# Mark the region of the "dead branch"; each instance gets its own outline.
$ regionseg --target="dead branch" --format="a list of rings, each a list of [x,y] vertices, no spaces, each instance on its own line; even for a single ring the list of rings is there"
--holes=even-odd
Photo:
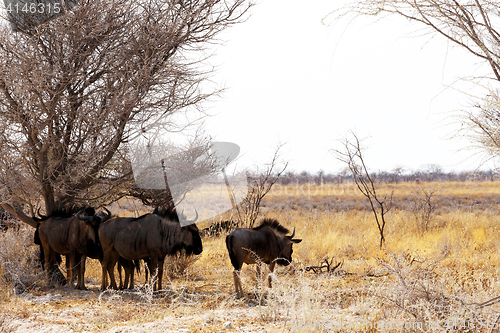
[[[308,266],[304,268],[306,272],[312,271],[316,274],[320,274],[323,273],[323,269],[325,269],[325,273],[334,273],[337,269],[342,267],[344,262],[345,261],[342,261],[338,262],[334,267],[333,264],[334,258],[332,257],[330,261],[328,257],[326,257],[320,265],[316,266]]]

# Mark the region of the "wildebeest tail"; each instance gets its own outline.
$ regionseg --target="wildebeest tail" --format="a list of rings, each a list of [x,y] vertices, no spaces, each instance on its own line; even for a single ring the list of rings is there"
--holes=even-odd
[[[133,263],[134,261],[135,270],[139,275],[140,273],[140,260],[134,260]]]
[[[239,264],[233,251],[233,247],[232,243],[233,235],[230,234],[226,236],[226,246],[229,254],[230,260],[233,266],[236,270],[238,270],[242,267],[239,267]]]
[[[39,245],[39,264],[41,265],[42,269],[45,269],[44,260],[44,253],[43,248],[39,235],[39,226],[40,224],[38,222],[34,236],[34,243],[37,245]]]

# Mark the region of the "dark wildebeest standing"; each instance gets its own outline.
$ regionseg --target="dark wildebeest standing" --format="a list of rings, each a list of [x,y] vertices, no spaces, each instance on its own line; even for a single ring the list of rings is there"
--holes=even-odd
[[[93,208],[85,208],[80,210],[73,216],[75,209],[71,209],[59,216],[43,217],[38,220],[37,234],[41,243],[41,250],[44,254],[44,263],[49,283],[51,283],[51,277],[57,265],[56,259],[58,254],[65,255],[68,281],[72,287],[76,274],[77,280],[76,289],[86,290],[84,279],[85,263],[87,257],[98,259],[102,259],[102,250],[99,243],[98,232],[99,225],[111,216],[110,212],[106,209],[107,215],[103,217],[97,216]]]
[[[162,285],[163,267],[166,255],[172,255],[184,249],[188,255],[201,253],[203,248],[198,228],[194,223],[181,228],[178,218],[164,218],[155,214],[147,214],[137,218],[114,218],[101,225],[99,232],[99,236],[103,251],[102,274],[102,290],[106,289],[107,274],[109,274],[111,287],[118,290],[114,276],[114,266],[120,257],[129,260],[151,259],[150,271],[153,273],[158,272],[157,286],[154,286],[154,290],[160,290]]]
[[[264,219],[258,227],[252,228],[244,228],[236,229],[226,237],[226,244],[231,262],[234,268],[233,274],[236,293],[238,297],[244,296],[239,275],[243,263],[252,264],[263,262],[269,265],[269,271],[273,272],[276,263],[283,266],[289,265],[292,259],[292,245],[295,243],[300,243],[302,239],[293,239],[295,232],[295,227],[291,236],[286,236],[290,231],[279,224],[279,222],[273,219]],[[269,287],[271,287],[271,276],[269,276]],[[257,275],[260,275],[260,269],[258,265]]]

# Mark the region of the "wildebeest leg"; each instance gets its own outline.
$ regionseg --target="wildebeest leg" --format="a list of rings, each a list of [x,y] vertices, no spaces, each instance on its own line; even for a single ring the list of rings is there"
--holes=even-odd
[[[272,261],[269,266],[269,274],[268,278],[269,288],[273,287],[272,286],[272,278],[271,273],[273,273],[275,266],[276,262],[274,261]]]
[[[105,291],[108,286],[108,278],[107,267],[110,257],[110,255],[107,250],[106,252],[103,253],[103,259],[101,262],[102,273],[101,280],[101,291]]]
[[[77,265],[78,277],[77,289],[83,290],[87,290],[86,286],[85,288],[85,283],[84,279],[86,264],[86,255],[78,255],[79,259],[78,257],[79,260]]]
[[[49,287],[53,287],[54,286],[53,282],[52,275],[54,271],[53,268],[55,260],[55,254],[52,250],[48,244],[43,244],[42,242],[42,245],[44,253],[45,259],[44,257],[45,263],[45,269],[47,276],[48,285]]]
[[[107,251],[104,255],[102,263],[102,279],[101,290],[104,291],[108,286],[107,276],[109,275],[109,281],[110,287],[114,289],[118,289],[116,282],[114,278],[114,266],[118,260],[118,254],[111,251]]]
[[[107,270],[109,277],[110,282],[109,284],[110,288],[117,290],[118,290],[118,286],[116,284],[114,273],[114,263],[109,262],[107,266]]]
[[[109,281],[108,277],[107,270],[105,270],[104,277],[102,282],[101,287],[102,288],[102,285],[106,286],[103,288],[107,288],[108,284],[109,286]],[[104,289],[102,289],[102,290],[106,290]]]
[[[164,258],[158,261],[158,290],[161,290],[162,288],[162,280],[164,265]]]
[[[237,298],[239,298],[243,296],[243,292],[242,290],[241,283],[239,275],[240,274],[240,270],[234,270],[233,273],[234,282],[235,286],[235,290]]]
[[[119,258],[119,257],[118,253],[112,253],[110,260],[108,262],[107,267],[110,280],[110,285],[112,289],[118,290],[118,285],[117,287],[114,275],[114,267],[117,262]]]
[[[129,285],[130,275],[130,267],[129,269],[128,265],[122,265],[122,266],[124,270],[124,281],[122,287],[122,289],[128,289]]]
[[[117,265],[117,269],[119,277],[119,281],[120,281],[119,285],[119,289],[125,289],[124,284],[122,278],[122,260],[121,257],[118,261]],[[127,279],[126,274],[127,274],[125,269],[125,280]]]
[[[133,273],[134,275],[133,266],[133,262],[125,259],[121,259],[122,261],[122,266],[124,270],[124,273],[125,275],[123,288],[126,289],[133,288],[128,286],[130,285],[128,284],[133,285]]]
[[[70,283],[70,287],[77,289],[79,288],[80,278],[79,279],[81,267],[81,254],[74,252],[75,253],[70,253],[67,257],[67,262],[69,261],[70,266],[71,278],[72,279],[69,279]]]
[[[260,283],[262,279],[261,264],[260,262],[257,262],[256,267],[256,287],[258,290],[259,283]]]
[[[151,261],[148,257],[147,259],[143,259],[145,266],[145,282],[147,282],[149,281],[149,277],[151,275]],[[149,276],[147,275],[149,274]]]
[[[65,256],[66,260],[66,266],[67,280],[69,284],[70,287],[73,287],[74,275],[73,269],[73,265],[74,261],[73,254],[69,253],[71,254],[69,254]]]
[[[49,250],[50,254],[50,278],[49,276],[50,281],[50,285],[53,287],[54,283],[61,286],[65,285],[68,281],[66,277],[61,271],[59,268],[59,265],[61,261],[60,256],[61,255],[55,252],[56,251]],[[67,254],[65,257],[67,258]]]
[[[134,289],[134,277],[135,271],[136,269],[139,275],[140,272],[139,267],[139,261],[132,261],[131,264],[131,268],[130,285],[130,289]]]
[[[82,257],[81,254],[77,253],[76,252],[74,256],[73,269],[74,269],[72,278],[75,282],[76,280],[75,289],[79,289],[81,281],[80,282],[81,266],[81,261]]]
[[[158,266],[158,259],[155,257],[151,257],[150,259],[151,265],[150,272],[150,276],[151,282],[154,282],[153,288],[153,292],[154,291],[158,290]],[[154,277],[156,277],[156,281],[154,281]],[[160,288],[162,287],[160,286],[159,286]]]
[[[107,278],[107,261],[103,260],[103,261],[101,264],[102,270],[101,291],[105,291],[107,287],[108,283]]]
[[[129,267],[129,273],[128,271],[129,281],[130,281],[128,285],[128,289],[134,289],[134,267],[133,265]]]

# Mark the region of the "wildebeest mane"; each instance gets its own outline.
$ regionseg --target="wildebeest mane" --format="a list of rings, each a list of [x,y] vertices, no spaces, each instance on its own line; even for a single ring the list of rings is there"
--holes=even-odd
[[[286,228],[281,225],[276,219],[269,218],[265,218],[261,223],[260,225],[252,229],[255,230],[259,230],[265,227],[268,227],[272,229],[278,233],[284,235],[288,234],[290,231]]]
[[[130,218],[130,222],[133,222],[144,218],[149,215],[151,215],[151,213],[147,213],[145,214],[144,214],[138,217],[132,217]]]
[[[179,222],[179,217],[175,207],[156,207],[154,213],[162,217],[163,218],[173,222]]]
[[[54,210],[50,216],[46,216],[39,214],[41,218],[35,217],[32,218],[37,222],[44,221],[51,217],[56,217],[67,218],[71,217],[81,210],[83,209],[83,215],[86,216],[94,216],[95,214],[95,210],[93,207],[79,206],[72,205],[61,209]]]
[[[175,211],[168,214],[163,214],[159,213],[155,210],[156,211],[152,213],[172,222],[179,222],[179,219],[177,214]],[[144,218],[149,215],[151,215],[151,213],[147,213],[137,217],[133,218],[129,221],[136,221]]]

